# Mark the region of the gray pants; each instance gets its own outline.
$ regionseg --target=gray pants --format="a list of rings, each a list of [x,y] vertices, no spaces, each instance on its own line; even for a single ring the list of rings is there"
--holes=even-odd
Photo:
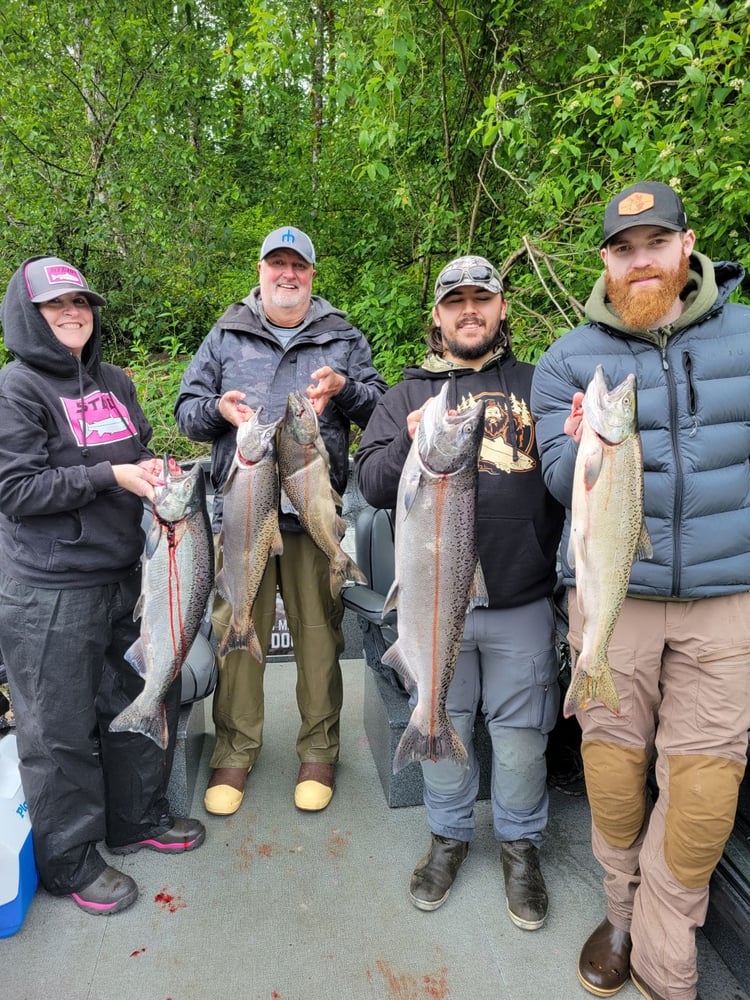
[[[493,750],[491,795],[494,833],[498,841],[525,839],[540,844],[549,818],[545,752],[548,734],[555,725],[559,703],[558,669],[552,601],[545,599],[514,609],[478,609],[467,615],[461,649],[447,698],[447,711],[468,752],[467,769],[448,760],[423,762],[424,801],[432,833],[469,842],[475,835],[474,805],[478,794],[480,773],[473,742],[473,726],[478,706],[482,708]]]
[[[179,712],[180,678],[170,688],[166,701],[169,744],[166,752],[141,734],[107,732],[110,721],[143,689],[143,681],[122,657],[139,632],[139,625],[133,621],[133,611],[140,589],[140,573],[134,573],[121,583],[77,589],[49,590],[20,584],[0,572],[0,647],[7,670],[17,727],[20,773],[30,815],[36,861],[42,883],[52,894],[63,895],[82,889],[98,877],[106,865],[95,844],[105,838],[111,846],[120,846],[164,832],[171,825],[166,790],[170,774]]]

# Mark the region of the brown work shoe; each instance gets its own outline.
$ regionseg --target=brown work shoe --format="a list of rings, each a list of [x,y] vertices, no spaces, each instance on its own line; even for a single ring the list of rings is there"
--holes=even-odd
[[[501,843],[507,909],[513,923],[524,930],[535,930],[542,926],[548,911],[548,897],[544,880],[540,867],[538,849],[531,841],[524,839]]]
[[[589,937],[582,947],[578,964],[578,979],[586,990],[599,997],[609,997],[618,992],[628,980],[630,973],[630,956],[632,945],[630,932],[615,928],[606,917]]]
[[[432,834],[430,849],[419,861],[411,878],[409,895],[412,902],[417,908],[427,911],[435,910],[445,902],[449,894],[458,870],[468,854],[469,843]]]
[[[332,798],[335,785],[335,767],[333,763],[317,762],[301,762],[295,786],[294,799],[296,807],[304,811],[320,811],[328,805]]]
[[[213,770],[204,797],[204,806],[207,812],[217,815],[231,815],[238,810],[243,800],[248,775],[251,768],[242,766],[238,767],[221,767]]]

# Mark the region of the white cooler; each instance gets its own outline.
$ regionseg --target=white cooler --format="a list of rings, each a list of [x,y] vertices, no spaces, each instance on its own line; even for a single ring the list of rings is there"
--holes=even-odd
[[[38,874],[35,863],[30,822],[18,768],[18,759],[15,734],[9,733],[0,739],[0,938],[10,937],[20,929],[38,884]]]

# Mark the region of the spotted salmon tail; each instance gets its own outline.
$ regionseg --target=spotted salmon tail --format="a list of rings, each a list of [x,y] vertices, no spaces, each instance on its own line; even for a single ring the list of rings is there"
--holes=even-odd
[[[139,733],[149,738],[161,748],[166,750],[168,739],[168,730],[165,707],[163,703],[155,707],[153,711],[144,711],[140,695],[111,722],[109,728],[109,732],[128,732]]]
[[[394,774],[413,761],[429,760],[436,761],[448,759],[464,767],[468,766],[468,755],[462,740],[446,716],[444,722],[437,732],[423,733],[411,719],[401,738],[394,754],[393,767]]]
[[[217,654],[224,658],[232,650],[247,649],[259,663],[263,663],[263,655],[254,625],[251,620],[247,629],[242,631],[236,629],[231,621],[228,626],[220,643],[217,648]]]
[[[592,677],[584,671],[578,664],[574,672],[565,699],[563,709],[564,718],[568,718],[578,710],[585,710],[591,700],[599,700],[616,715],[620,716],[620,706],[619,697],[608,663],[599,676]]]

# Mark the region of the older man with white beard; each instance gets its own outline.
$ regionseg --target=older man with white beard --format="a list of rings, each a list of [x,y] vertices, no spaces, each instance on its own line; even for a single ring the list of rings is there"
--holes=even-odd
[[[175,406],[177,425],[188,438],[212,444],[211,475],[217,490],[212,522],[217,537],[222,525],[223,493],[235,453],[237,427],[262,407],[264,424],[284,417],[289,392],[305,392],[319,418],[320,432],[328,452],[332,487],[342,496],[347,482],[351,425],[365,426],[386,385],[373,366],[370,348],[363,334],[346,319],[346,314],[312,292],[316,269],[316,251],[308,234],[293,226],[281,226],[268,234],[262,244],[257,269],[259,283],[239,302],[232,303],[209,332],[185,372]],[[241,807],[249,774],[257,760],[263,744],[265,655],[275,619],[277,586],[282,597],[292,637],[298,675],[296,694],[301,723],[295,744],[300,763],[293,798],[298,810],[317,812],[327,807],[334,793],[343,691],[339,657],[344,647],[342,598],[331,596],[328,558],[305,531],[289,499],[283,494],[279,515],[284,552],[269,558],[251,614],[264,655],[261,663],[246,649],[234,649],[219,659],[219,677],[212,705],[217,740],[209,764],[212,773],[203,800],[210,814],[229,817]],[[227,631],[232,608],[218,592],[213,605],[212,622],[219,638]],[[223,562],[223,551],[217,553],[217,578]]]
[[[577,713],[583,732],[582,752],[591,811],[593,851],[604,869],[607,915],[584,943],[578,962],[578,978],[587,991],[603,998],[617,993],[630,977],[641,994],[652,1000],[696,1000],[697,964],[695,929],[705,921],[710,879],[732,829],[746,759],[750,701],[750,308],[726,301],[745,273],[737,263],[714,263],[694,249],[696,240],[677,192],[663,183],[644,182],[631,185],[612,199],[605,210],[601,255],[605,268],[586,305],[588,321],[553,344],[536,367],[531,400],[546,483],[552,494],[568,508],[562,547],[564,580],[569,587],[570,647],[575,657],[581,648],[582,617],[576,601],[574,572],[567,559],[573,474],[581,431],[581,399],[600,363],[611,388],[632,372],[638,387],[638,421],[643,448],[646,523],[653,545],[653,559],[634,561],[627,596],[609,646],[609,659],[620,701],[619,717],[595,699]],[[645,779],[655,752],[658,798],[654,804]]]

